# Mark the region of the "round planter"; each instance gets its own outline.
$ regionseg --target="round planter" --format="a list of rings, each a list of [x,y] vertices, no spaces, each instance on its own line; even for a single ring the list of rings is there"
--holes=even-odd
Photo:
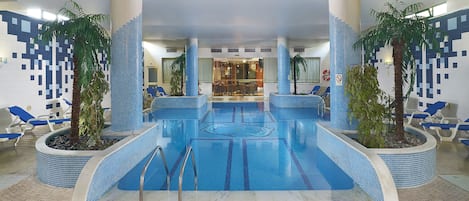
[[[37,168],[37,175],[40,181],[46,184],[58,187],[73,188],[83,168],[90,158],[103,151],[66,150],[61,150],[50,148],[46,144],[52,137],[69,133],[70,128],[66,127],[49,133],[40,137],[36,142],[35,146],[36,150]]]
[[[417,187],[428,183],[432,181],[436,175],[436,148],[437,142],[435,138],[423,130],[410,126],[406,126],[405,131],[415,135],[426,142],[421,145],[409,148],[369,149],[380,156],[384,160],[392,175],[397,188],[408,188]]]

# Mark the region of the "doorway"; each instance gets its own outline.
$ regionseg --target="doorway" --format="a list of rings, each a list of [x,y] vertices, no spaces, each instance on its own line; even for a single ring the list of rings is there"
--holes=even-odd
[[[214,58],[213,67],[213,75],[212,92],[214,96],[263,96],[263,70],[262,59],[258,58]]]

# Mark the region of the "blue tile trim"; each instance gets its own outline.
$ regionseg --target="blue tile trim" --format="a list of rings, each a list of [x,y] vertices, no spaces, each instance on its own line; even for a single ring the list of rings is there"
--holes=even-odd
[[[247,150],[247,144],[246,139],[243,139],[242,143],[243,147],[242,149],[243,153],[243,167],[244,185],[244,190],[250,190],[249,181],[249,168]]]

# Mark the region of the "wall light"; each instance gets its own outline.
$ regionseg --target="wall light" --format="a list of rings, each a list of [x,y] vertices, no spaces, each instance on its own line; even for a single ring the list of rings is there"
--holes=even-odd
[[[391,59],[386,59],[384,62],[385,65],[392,65],[393,64],[393,60]]]

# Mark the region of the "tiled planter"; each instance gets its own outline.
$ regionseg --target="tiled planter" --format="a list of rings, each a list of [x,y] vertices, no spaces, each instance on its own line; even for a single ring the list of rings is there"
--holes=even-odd
[[[434,137],[424,131],[411,126],[406,126],[404,130],[415,135],[420,138],[425,140],[424,144],[415,147],[394,149],[369,149],[377,154],[383,159],[390,170],[397,188],[412,188],[427,184],[433,180],[436,175],[436,147],[437,143]]]
[[[35,145],[36,149],[37,167],[37,175],[40,181],[46,184],[58,187],[73,188],[83,168],[90,158],[98,154],[103,151],[92,151],[60,150],[51,148],[46,145],[46,143],[51,137],[68,133],[70,128],[63,128],[42,136],[37,140]]]
[[[412,188],[427,184],[436,176],[436,147],[437,143],[435,138],[424,131],[411,126],[406,126],[405,131],[417,136],[419,138],[424,141],[424,144],[418,146],[406,148],[384,148],[374,149],[376,148],[367,149],[381,157],[388,167],[392,175],[394,181],[397,188]],[[353,138],[357,138],[357,134],[348,134],[347,136]]]

